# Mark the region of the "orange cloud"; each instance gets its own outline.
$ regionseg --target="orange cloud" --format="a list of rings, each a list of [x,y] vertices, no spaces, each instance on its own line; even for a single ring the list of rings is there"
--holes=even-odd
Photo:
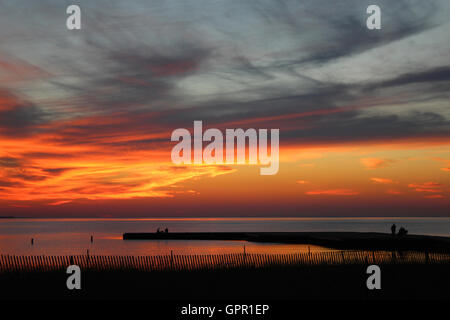
[[[213,177],[236,171],[226,166],[175,166],[170,162],[170,147],[162,144],[151,147],[147,144],[146,149],[132,145],[136,141],[171,136],[159,131],[149,134],[141,133],[135,125],[127,132],[107,132],[95,138],[89,130],[94,121],[100,126],[106,123],[105,127],[109,128],[111,122],[115,124],[116,119],[96,119],[84,118],[71,121],[54,122],[54,127],[31,136],[11,137],[0,134],[0,200],[19,201],[43,201],[49,205],[57,206],[78,199],[124,199],[150,197],[170,197],[174,195],[171,186],[200,177]],[[52,133],[55,127],[65,127],[66,129]],[[81,139],[87,143],[79,143],[78,139]],[[80,132],[80,128],[86,129]]]
[[[329,195],[344,196],[348,196],[357,195],[360,193],[359,192],[348,189],[330,189],[326,190],[314,190],[306,192],[305,194],[310,195]]]
[[[136,163],[122,163],[111,157],[109,163],[97,161],[87,162],[81,162],[85,159],[75,159],[76,163],[70,163],[71,169],[58,171],[54,169],[57,174],[49,173],[44,173],[46,169],[22,169],[10,168],[0,173],[0,178],[7,182],[0,190],[0,199],[4,199],[20,201],[47,200],[49,205],[60,205],[76,199],[123,199],[147,197],[173,197],[173,191],[169,188],[176,184],[200,177],[212,177],[233,172],[235,170],[221,166],[193,166],[177,168],[169,164],[134,162]]]
[[[405,193],[402,192],[394,189],[390,189],[386,191],[387,194],[396,195],[400,195]]]
[[[300,184],[306,184],[310,182],[303,180],[302,180],[298,180],[297,183]]]
[[[408,185],[408,187],[413,189],[417,192],[421,192],[438,193],[442,192],[441,188],[442,186],[443,185],[435,182],[426,182],[421,184],[416,183],[412,183]]]
[[[371,181],[375,183],[382,184],[392,184],[393,182],[393,180],[385,178],[370,178]]]
[[[432,159],[438,162],[444,164],[442,165],[449,166],[450,164],[450,160],[439,157],[436,157],[432,158]],[[442,167],[441,170],[446,172],[450,172],[450,167]]]
[[[360,161],[366,168],[367,169],[374,169],[378,168],[385,167],[391,163],[395,161],[390,159],[370,158],[371,157],[367,158],[361,158]]]
[[[60,200],[62,201],[57,201],[49,203],[47,204],[50,205],[55,206],[60,205],[71,202],[73,200]]]
[[[424,198],[433,199],[441,199],[445,197],[442,195],[427,195],[429,196],[424,196]]]

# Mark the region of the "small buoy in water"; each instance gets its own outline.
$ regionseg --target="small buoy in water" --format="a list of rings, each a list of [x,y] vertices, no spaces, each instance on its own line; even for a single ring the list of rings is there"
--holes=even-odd
[[[92,234],[90,239],[91,243],[93,243],[93,238]]]

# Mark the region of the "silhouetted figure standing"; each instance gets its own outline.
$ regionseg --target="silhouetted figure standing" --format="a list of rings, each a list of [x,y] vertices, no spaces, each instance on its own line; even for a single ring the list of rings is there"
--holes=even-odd
[[[157,233],[160,233],[160,228],[158,227],[157,229]]]
[[[31,238],[31,245],[34,245],[34,238]]]
[[[165,228],[165,233],[168,233],[168,228]]]
[[[394,223],[391,227],[391,233],[394,237],[396,233],[396,226]]]
[[[90,241],[92,244],[93,242],[93,236],[91,234]]]

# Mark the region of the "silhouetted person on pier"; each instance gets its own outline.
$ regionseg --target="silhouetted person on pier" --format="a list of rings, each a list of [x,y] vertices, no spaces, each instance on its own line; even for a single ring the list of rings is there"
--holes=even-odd
[[[168,228],[165,228],[165,233],[168,233]]]
[[[394,223],[391,227],[391,233],[394,237],[396,233],[396,226]]]
[[[34,238],[31,238],[31,245],[34,245]]]
[[[407,235],[408,232],[405,228],[401,227],[398,232],[398,236],[403,236]]]
[[[91,234],[90,241],[92,244],[93,242],[93,236]]]
[[[160,228],[158,227],[157,229],[157,233],[160,233]]]

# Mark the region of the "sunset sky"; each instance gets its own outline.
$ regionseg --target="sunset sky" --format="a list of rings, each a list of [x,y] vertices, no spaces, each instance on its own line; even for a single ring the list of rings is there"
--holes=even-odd
[[[161,217],[310,216],[450,216],[450,0],[344,1],[172,0],[88,1],[15,0],[0,2],[0,216],[67,217],[79,216],[118,217],[156,216]],[[280,163],[278,175],[260,176],[260,165],[174,165],[171,161],[171,132],[179,127],[192,130],[194,120],[202,120],[205,128],[280,128]],[[366,26],[366,7],[377,3],[382,9],[382,30],[368,30]],[[81,5],[82,30],[66,29],[66,7],[71,4]]]

